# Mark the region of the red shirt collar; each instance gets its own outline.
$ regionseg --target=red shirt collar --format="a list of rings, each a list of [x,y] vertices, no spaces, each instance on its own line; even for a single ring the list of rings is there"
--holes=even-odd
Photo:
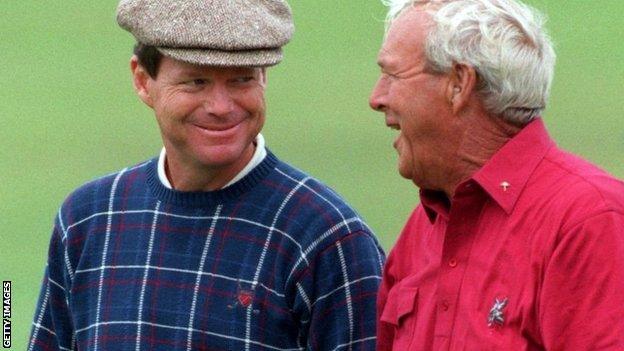
[[[493,155],[491,159],[468,180],[460,184],[456,190],[456,193],[471,184],[476,182],[507,214],[511,213],[530,176],[551,147],[555,145],[548,133],[541,118],[537,118],[528,124]],[[421,189],[420,194],[422,204],[432,224],[438,214],[448,219],[448,207],[446,197],[440,192]]]

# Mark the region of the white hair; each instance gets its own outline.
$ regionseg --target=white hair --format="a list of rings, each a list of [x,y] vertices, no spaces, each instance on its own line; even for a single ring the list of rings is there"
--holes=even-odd
[[[542,113],[546,106],[554,73],[554,66],[556,57],[552,43],[543,26],[545,21],[544,16],[536,10],[515,0],[381,0],[389,9],[387,19],[387,27],[409,6],[427,5],[423,8],[431,15],[433,26],[428,34],[424,50],[429,66],[434,72],[445,73],[450,72],[455,63],[467,64],[475,69],[479,78],[478,90],[483,99],[484,105],[488,112],[501,116],[506,121],[519,125],[524,125]]]

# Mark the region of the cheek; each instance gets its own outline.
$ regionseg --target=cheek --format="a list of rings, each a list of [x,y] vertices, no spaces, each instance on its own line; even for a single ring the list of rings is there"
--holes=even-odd
[[[410,121],[410,123],[406,123],[402,125],[401,134],[401,153],[404,158],[404,161],[413,164],[419,163],[430,151],[430,146],[429,136],[422,126],[414,121]]]
[[[234,97],[234,99],[237,103],[240,106],[247,111],[254,113],[260,112],[264,113],[265,107],[264,90],[259,88],[257,89],[251,89],[242,92]]]
[[[237,108],[238,112],[247,115],[248,122],[255,125],[259,124],[260,128],[264,122],[265,116],[265,102],[263,94],[246,94],[244,95],[239,95],[234,99],[234,103]]]
[[[249,115],[248,121],[247,135],[248,133],[250,137],[255,138],[256,135],[261,132],[265,122],[265,115],[263,111],[262,112],[258,111],[253,113]]]
[[[170,122],[174,122],[182,119],[187,116],[202,105],[201,100],[193,97],[194,96],[168,96],[160,99],[158,104],[155,109],[160,118]]]

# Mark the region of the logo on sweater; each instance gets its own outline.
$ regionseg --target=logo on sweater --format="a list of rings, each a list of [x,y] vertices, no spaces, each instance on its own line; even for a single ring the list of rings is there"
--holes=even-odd
[[[232,308],[241,307],[246,308],[252,304],[254,300],[254,291],[251,289],[243,289],[239,281],[237,290],[235,294],[235,298],[233,304],[227,304],[228,308]]]
[[[504,311],[503,311],[506,306],[508,302],[508,298],[500,299],[496,298],[494,303],[489,312],[488,317],[488,327],[501,326],[504,324],[505,320],[504,315]]]
[[[243,307],[248,307],[251,303],[253,300],[253,293],[250,291],[241,290],[243,291],[239,291],[237,298],[238,302]]]

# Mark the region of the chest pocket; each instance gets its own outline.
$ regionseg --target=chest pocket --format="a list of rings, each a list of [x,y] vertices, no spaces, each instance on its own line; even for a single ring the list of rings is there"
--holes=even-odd
[[[389,290],[386,302],[380,318],[381,322],[389,323],[394,326],[395,330],[393,344],[393,349],[398,350],[408,350],[415,331],[418,293],[418,288],[413,286],[407,286],[403,280]]]

